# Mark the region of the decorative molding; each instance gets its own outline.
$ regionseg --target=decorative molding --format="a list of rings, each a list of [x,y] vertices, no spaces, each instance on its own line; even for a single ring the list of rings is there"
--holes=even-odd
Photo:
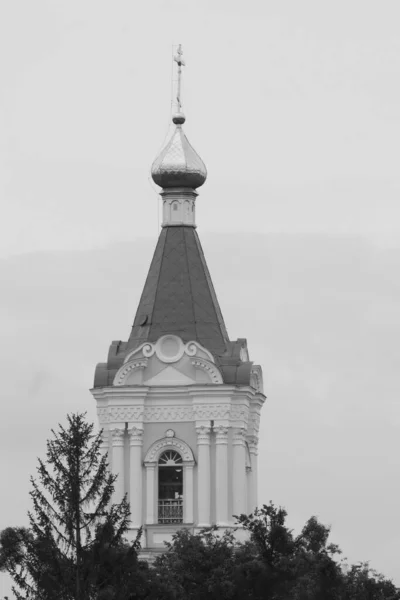
[[[251,435],[246,437],[250,454],[258,455],[258,440],[259,440],[258,436],[254,435]]]
[[[264,393],[263,386],[263,376],[261,366],[257,365],[253,365],[250,375],[250,386],[254,388],[256,391],[263,394]]]
[[[111,422],[141,421],[143,418],[144,406],[112,406],[108,408],[108,421]]]
[[[128,429],[128,433],[130,440],[130,446],[141,446],[143,442],[143,429],[135,426],[131,427],[133,428]]]
[[[144,409],[143,420],[148,423],[151,422],[173,422],[194,421],[194,414],[191,406],[185,406],[179,405],[177,406],[149,406]]]
[[[125,385],[127,379],[132,371],[137,369],[140,370],[144,370],[146,367],[148,362],[146,358],[140,358],[142,359],[133,360],[126,363],[119,369],[114,378],[113,385],[116,386],[121,386]]]
[[[134,360],[139,360],[142,356],[145,358],[150,358],[156,353],[159,359],[162,360],[162,350],[160,354],[160,347],[167,337],[174,338],[180,342],[180,346],[183,350],[182,355],[185,354],[190,357],[198,355],[204,354],[211,363],[216,363],[212,353],[196,341],[192,340],[185,344],[179,337],[170,334],[165,336],[161,336],[155,343],[147,342],[144,343],[127,355],[124,360],[124,365]],[[167,362],[177,362],[175,361],[167,360]]]
[[[249,410],[247,406],[241,405],[233,405],[232,408],[230,416],[232,421],[244,421],[247,425],[249,418]]]
[[[243,428],[235,428],[233,431],[233,445],[245,446],[245,429]]]
[[[170,438],[175,437],[175,431],[171,429],[168,429],[165,433],[165,437]]]
[[[212,364],[207,361],[206,359],[197,358],[191,361],[191,362],[194,367],[203,371],[206,373],[214,384],[222,384],[223,382],[222,376],[218,369]]]
[[[231,407],[231,405],[227,403],[225,404],[199,404],[193,405],[194,420],[206,420],[225,419],[229,419]]]
[[[242,346],[240,349],[239,357],[241,361],[246,362],[250,361],[249,360],[249,355],[248,350],[247,348]]]
[[[169,448],[176,450],[180,453],[184,462],[194,462],[194,458],[193,453],[190,447],[184,441],[174,437],[175,438],[164,438],[153,443],[147,452],[144,461],[145,465],[147,466],[151,463],[157,464],[159,456],[162,452]]]
[[[213,428],[216,434],[216,444],[219,445],[223,445],[228,444],[228,431],[229,431],[228,427],[222,426],[223,425],[219,425]]]
[[[103,407],[98,409],[98,418],[100,424],[104,424],[116,422],[161,422],[185,422],[194,420],[194,413],[192,407],[183,405],[171,406],[149,406],[145,407],[141,406]]]
[[[118,428],[114,428],[112,429],[111,430],[112,441],[112,445],[113,447],[120,446],[124,446],[125,429]]]
[[[145,343],[141,348],[143,355],[144,356],[148,358],[152,356],[155,352],[155,345],[154,345],[151,343]]]
[[[257,412],[251,412],[250,415],[250,426],[249,428],[253,431],[255,435],[258,435],[260,424],[260,413],[259,411]]]
[[[210,436],[211,428],[203,425],[196,427],[197,439],[198,445],[209,445],[210,443]]]
[[[98,408],[97,411],[98,418],[100,426],[101,426],[106,423],[109,423],[109,408],[107,407],[105,408]]]

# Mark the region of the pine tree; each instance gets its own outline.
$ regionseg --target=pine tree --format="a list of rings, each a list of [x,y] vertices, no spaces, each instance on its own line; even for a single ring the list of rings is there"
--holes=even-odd
[[[107,586],[108,582],[99,570],[99,553],[104,539],[109,549],[124,546],[123,536],[128,528],[130,512],[126,497],[118,504],[110,504],[116,477],[109,472],[106,457],[100,450],[102,432],[93,434],[94,426],[86,421],[86,414],[68,415],[68,428],[59,425],[57,433],[52,429],[53,438],[47,442],[47,452],[46,461],[39,460],[37,480],[31,477],[33,509],[28,515],[30,528],[9,528],[1,533],[3,562],[20,591],[13,589],[18,600],[32,599],[39,600],[87,600],[98,597],[99,586]],[[131,550],[137,559],[138,537]]]

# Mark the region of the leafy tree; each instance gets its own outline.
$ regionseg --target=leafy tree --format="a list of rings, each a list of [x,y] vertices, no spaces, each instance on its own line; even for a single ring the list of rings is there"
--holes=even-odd
[[[290,598],[294,600],[333,600],[339,598],[342,582],[342,571],[334,557],[341,552],[338,547],[328,543],[329,529],[323,525],[314,517],[310,517],[299,536],[295,537],[286,524],[286,512],[282,507],[277,508],[271,503],[255,510],[251,515],[241,515],[236,519],[250,534],[253,543],[264,566],[264,598],[279,599]]]
[[[167,544],[167,551],[156,559],[154,566],[156,577],[160,583],[158,590],[158,596],[160,600],[178,599],[199,600],[206,598],[211,600],[236,598],[233,573],[237,562],[235,554],[235,542],[232,533],[226,533],[221,536],[217,533],[216,528],[203,529],[199,534],[192,534],[186,529],[178,531],[173,537],[172,542]]]
[[[343,600],[400,600],[400,591],[394,586],[393,582],[387,579],[382,575],[371,569],[367,563],[362,563],[351,566],[345,577],[345,583],[343,596]]]
[[[32,488],[30,493],[33,503],[33,511],[28,513],[30,528],[9,528],[0,533],[0,568],[9,572],[18,588],[13,590],[17,600],[34,598],[44,600],[76,600],[96,598],[99,591],[109,589],[115,584],[115,573],[125,571],[123,565],[130,564],[130,571],[137,562],[137,551],[139,547],[139,537],[131,547],[124,544],[123,536],[127,530],[130,516],[128,504],[125,497],[120,504],[110,504],[116,477],[109,472],[106,457],[100,451],[101,433],[93,434],[93,424],[86,423],[85,414],[68,415],[68,428],[59,425],[58,432],[52,430],[53,438],[47,442],[47,452],[46,461],[39,460],[38,479],[31,478]]]

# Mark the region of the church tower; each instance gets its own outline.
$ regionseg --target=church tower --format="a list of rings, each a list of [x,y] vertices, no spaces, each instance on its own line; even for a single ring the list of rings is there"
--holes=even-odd
[[[193,531],[215,524],[222,530],[234,527],[234,515],[251,512],[257,504],[257,453],[260,412],[264,399],[261,367],[250,362],[246,339],[230,341],[196,229],[195,210],[198,189],[207,179],[206,167],[185,136],[180,87],[183,62],[180,46],[175,58],[178,68],[177,112],[173,117],[174,132],[152,166],[152,178],[161,189],[163,212],[162,227],[128,341],[113,341],[110,347],[107,362],[97,364],[92,392],[96,401],[99,424],[103,431],[103,451],[108,453],[111,470],[118,475],[113,499],[119,502],[126,493],[131,509],[131,536],[143,525],[142,547],[149,553],[161,549],[178,528],[189,528]]]

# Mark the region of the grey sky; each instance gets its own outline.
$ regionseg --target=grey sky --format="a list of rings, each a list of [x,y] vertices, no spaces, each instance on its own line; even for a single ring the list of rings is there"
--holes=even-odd
[[[188,138],[205,161],[210,174],[197,202],[199,232],[231,337],[248,337],[252,359],[263,366],[270,403],[264,410],[260,500],[286,504],[295,528],[314,512],[333,527],[333,538],[352,560],[371,559],[372,565],[400,581],[397,558],[400,548],[398,508],[399,436],[399,234],[400,44],[398,33],[400,6],[396,1],[199,1],[112,2],[77,0],[3,0],[0,4],[0,219],[1,359],[4,386],[1,471],[14,487],[3,496],[0,527],[23,522],[28,506],[28,479],[51,428],[71,410],[86,408],[95,419],[93,402],[89,392],[95,363],[105,358],[110,341],[127,336],[159,230],[157,192],[149,180],[150,165],[167,135],[171,101],[171,44],[183,43],[187,66],[184,73],[183,102]]]

